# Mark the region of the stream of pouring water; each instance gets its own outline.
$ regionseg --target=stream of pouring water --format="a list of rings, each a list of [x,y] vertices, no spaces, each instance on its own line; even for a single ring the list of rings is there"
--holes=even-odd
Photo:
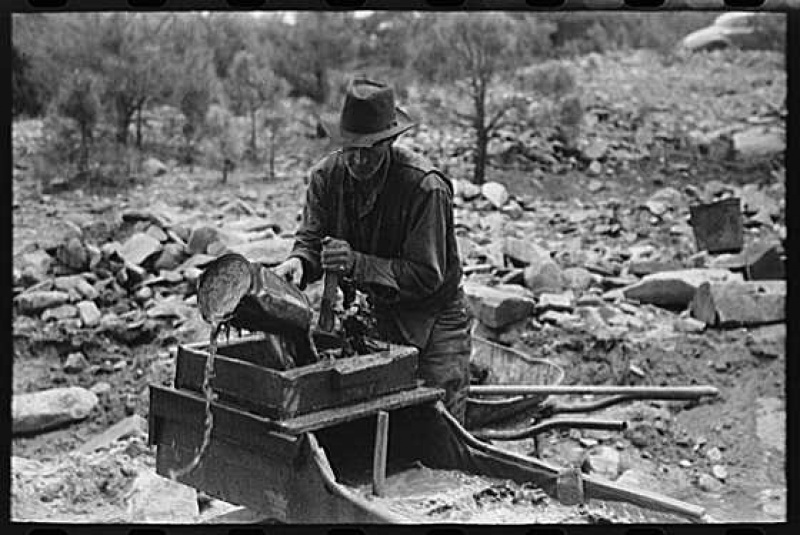
[[[185,466],[179,469],[174,469],[170,470],[169,475],[170,479],[175,480],[179,477],[182,477],[193,471],[198,465],[209,445],[214,422],[211,407],[211,403],[214,398],[214,394],[211,383],[215,374],[214,367],[215,359],[217,352],[217,345],[219,334],[224,331],[226,337],[226,341],[229,341],[230,335],[230,326],[223,322],[220,322],[212,324],[208,355],[204,372],[204,377],[202,387],[205,398],[205,422],[203,440],[193,459]]]

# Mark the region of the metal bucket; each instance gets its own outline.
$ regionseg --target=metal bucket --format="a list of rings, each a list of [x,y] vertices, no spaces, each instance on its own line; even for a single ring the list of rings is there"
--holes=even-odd
[[[743,220],[741,210],[741,202],[739,198],[728,198],[713,203],[690,206],[691,225],[693,230],[698,250],[706,250],[711,253],[738,252],[743,248]]]

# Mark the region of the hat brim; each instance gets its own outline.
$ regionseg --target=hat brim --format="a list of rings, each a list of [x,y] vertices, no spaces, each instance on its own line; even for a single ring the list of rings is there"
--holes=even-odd
[[[401,134],[417,125],[405,111],[396,106],[396,111],[397,125],[381,131],[367,134],[349,132],[340,128],[332,129],[335,134],[335,142],[345,148],[355,148],[353,147],[365,148],[370,147],[381,141]]]

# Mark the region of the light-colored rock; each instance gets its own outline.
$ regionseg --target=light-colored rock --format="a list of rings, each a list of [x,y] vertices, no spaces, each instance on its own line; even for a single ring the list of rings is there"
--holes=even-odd
[[[673,325],[676,331],[680,332],[691,333],[700,333],[704,331],[707,325],[703,322],[694,318],[689,317],[687,318],[679,318],[674,321]]]
[[[56,256],[61,263],[71,269],[77,271],[81,271],[88,268],[90,259],[89,253],[81,239],[73,237],[61,244],[57,250]]]
[[[527,265],[536,264],[548,261],[552,261],[551,256],[548,250],[538,245],[531,240],[508,237],[503,241],[503,255],[507,257],[513,262],[519,265]]]
[[[647,471],[634,468],[626,469],[615,481],[615,484],[639,489],[650,490],[659,488],[662,483],[655,475]]]
[[[151,256],[159,252],[162,248],[160,241],[153,237],[145,233],[140,232],[133,235],[123,244],[119,254],[128,262],[135,265],[140,265]]]
[[[85,299],[94,300],[99,296],[99,292],[95,289],[93,285],[89,283],[83,275],[73,275],[69,276],[65,276],[54,278],[54,289],[67,292],[73,291]]]
[[[93,327],[98,325],[102,316],[101,312],[93,301],[87,301],[83,301],[77,304],[77,306],[81,320],[84,326],[89,327]]]
[[[40,248],[35,251],[21,255],[16,263],[15,267],[18,267],[20,271],[20,277],[27,283],[37,283],[45,280],[53,262],[53,258],[45,251]]]
[[[90,391],[99,397],[101,397],[107,394],[111,391],[112,387],[109,383],[104,381],[100,381],[89,388]]]
[[[41,318],[44,321],[58,321],[71,318],[75,318],[79,315],[79,311],[76,306],[69,304],[66,304],[47,309],[42,313]]]
[[[728,475],[727,469],[722,465],[713,465],[711,470],[714,477],[721,481],[725,481],[727,479]]]
[[[41,249],[51,253],[56,251],[58,247],[67,242],[72,238],[83,239],[83,230],[76,224],[66,219],[58,219],[53,221],[48,227],[48,232],[37,235],[37,242]]]
[[[563,274],[560,268],[554,261],[548,259],[537,263],[533,263],[525,268],[524,275],[525,286],[533,292],[537,296],[543,293],[548,292],[558,293],[565,289],[565,283]]]
[[[786,281],[738,281],[726,283],[707,283],[700,285],[690,304],[692,316],[710,325],[722,327],[751,326],[781,322],[785,320],[786,296]]]
[[[774,450],[780,455],[785,452],[786,440],[786,412],[784,402],[778,398],[765,397],[757,399],[756,428],[756,433],[765,449],[770,450]]]
[[[615,480],[621,474],[622,460],[620,452],[616,449],[610,446],[601,446],[595,447],[588,451],[585,457],[583,465],[584,470],[610,480]]]
[[[149,157],[143,164],[143,170],[147,175],[155,177],[163,175],[167,173],[168,169],[166,165],[155,157]]]
[[[685,308],[692,300],[701,284],[708,282],[742,281],[742,277],[727,270],[720,270],[691,268],[683,270],[659,272],[646,276],[639,281],[620,289],[626,298],[646,303],[664,307]]]
[[[732,134],[733,149],[737,158],[745,159],[757,157],[767,156],[780,153],[786,150],[785,132],[774,129],[766,129],[762,127],[756,127]]]
[[[81,453],[89,453],[99,449],[107,447],[116,440],[127,438],[134,435],[146,435],[148,427],[147,421],[139,415],[133,415],[123,419],[110,427],[101,433],[93,437],[76,449]]]
[[[469,181],[463,180],[461,182],[461,195],[464,200],[467,201],[473,200],[481,195],[481,187]]]
[[[83,354],[79,352],[75,352],[68,355],[63,366],[64,372],[69,373],[79,373],[84,370],[89,366],[89,362]]]
[[[293,248],[294,240],[286,238],[273,238],[246,243],[229,247],[230,252],[241,254],[251,262],[259,262],[267,266],[276,266],[285,260]]]
[[[722,454],[719,448],[715,447],[711,447],[705,454],[707,459],[713,463],[718,463],[722,461]]]
[[[524,291],[503,290],[483,285],[472,283],[466,283],[464,289],[473,315],[489,327],[497,329],[528,317],[533,312],[534,302],[530,299],[523,297]]]
[[[591,272],[581,267],[571,267],[563,269],[562,273],[563,279],[566,288],[579,292],[584,291],[591,287],[593,280]]]
[[[786,332],[787,328],[785,323],[758,327],[750,329],[746,337],[746,345],[753,354],[760,357],[772,358],[776,358],[784,355],[786,350]]]
[[[566,312],[572,311],[574,307],[574,296],[571,291],[556,294],[554,293],[543,293],[539,295],[539,299],[536,308],[540,311],[552,310]]]
[[[179,267],[183,261],[185,256],[184,248],[182,245],[175,243],[166,243],[163,250],[154,264],[154,269],[159,270],[173,270]]]
[[[705,492],[713,493],[717,493],[721,492],[724,487],[722,483],[718,480],[712,476],[704,473],[699,476],[697,482],[698,487]]]
[[[98,403],[97,396],[88,390],[80,387],[65,387],[30,393],[14,395],[12,399],[12,434],[25,434],[45,431],[64,424],[84,419],[88,416]]]
[[[145,233],[161,242],[166,242],[169,238],[167,234],[159,225],[152,224],[146,229]]]
[[[558,312],[553,310],[549,310],[539,316],[539,320],[546,323],[550,323],[566,329],[576,327],[580,324],[581,320],[580,316],[569,313]]]
[[[509,199],[509,194],[505,186],[497,182],[490,181],[483,184],[481,188],[481,192],[484,197],[489,200],[494,207],[498,209],[502,208]]]
[[[154,523],[175,524],[192,523],[196,522],[199,515],[196,490],[192,488],[182,484],[149,472],[145,472],[139,475],[135,480],[128,499],[128,521],[132,523]]]
[[[34,315],[44,310],[60,306],[66,304],[69,300],[70,296],[67,292],[59,291],[30,291],[19,294],[15,299],[19,313],[30,315]]]
[[[587,169],[587,174],[590,176],[599,176],[603,171],[603,165],[599,161],[595,160],[590,163]]]

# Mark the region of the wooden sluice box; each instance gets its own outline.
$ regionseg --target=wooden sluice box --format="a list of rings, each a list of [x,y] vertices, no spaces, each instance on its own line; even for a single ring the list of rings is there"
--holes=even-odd
[[[474,438],[443,408],[443,390],[420,386],[416,380],[417,352],[412,348],[393,346],[378,354],[315,364],[283,372],[254,364],[255,356],[271,349],[264,339],[250,338],[220,344],[215,364],[216,376],[212,383],[219,396],[212,404],[213,426],[209,446],[196,468],[177,480],[216,498],[251,509],[266,519],[289,523],[400,523],[419,522],[383,506],[354,489],[372,481],[378,412],[389,412],[386,476],[402,473],[418,463],[433,469],[453,470],[533,484],[555,499],[559,468],[532,457],[511,453]],[[157,446],[157,473],[166,477],[190,463],[202,442],[205,429],[205,400],[200,387],[207,354],[205,345],[197,344],[179,348],[174,387],[150,386],[149,442]],[[586,476],[583,489],[587,498],[620,503],[642,511],[666,513],[677,521],[702,521],[704,509],[668,497]]]

